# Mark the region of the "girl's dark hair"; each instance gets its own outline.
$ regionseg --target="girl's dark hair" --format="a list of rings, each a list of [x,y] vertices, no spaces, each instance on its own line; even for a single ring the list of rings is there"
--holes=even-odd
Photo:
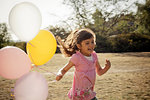
[[[92,38],[93,36],[94,38],[94,42],[95,40],[95,34],[92,30],[88,29],[79,29],[81,30],[76,30],[72,32],[71,31],[71,35],[70,33],[69,36],[64,40],[66,41],[62,41],[62,39],[58,36],[56,36],[56,38],[59,44],[58,46],[60,49],[61,53],[65,55],[66,57],[70,57],[71,56],[79,50],[77,46],[75,45],[77,44],[81,44],[82,41],[88,39]]]

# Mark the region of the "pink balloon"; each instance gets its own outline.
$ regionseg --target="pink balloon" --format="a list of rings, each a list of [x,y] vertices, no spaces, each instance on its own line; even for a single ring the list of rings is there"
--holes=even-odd
[[[31,68],[31,62],[29,58],[25,52],[19,48],[11,46],[6,46],[8,47],[5,47],[1,49],[0,50],[0,76],[1,76],[8,79],[17,79],[21,77],[23,75],[29,72]]]
[[[40,73],[36,72],[30,72],[24,75],[19,79],[16,82],[14,90],[15,100],[46,100],[48,95],[48,88],[47,81],[45,79]]]

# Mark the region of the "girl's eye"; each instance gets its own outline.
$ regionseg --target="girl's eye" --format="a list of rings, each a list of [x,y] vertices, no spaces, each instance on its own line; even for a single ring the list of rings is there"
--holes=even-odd
[[[88,45],[90,43],[88,42],[85,44]]]

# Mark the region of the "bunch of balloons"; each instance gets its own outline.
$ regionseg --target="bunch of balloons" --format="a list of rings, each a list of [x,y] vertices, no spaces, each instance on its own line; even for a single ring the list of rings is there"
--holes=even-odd
[[[54,36],[50,31],[46,30],[40,30],[41,25],[42,21],[42,17],[38,8],[33,4],[29,2],[21,2],[23,3],[16,4],[11,10],[9,16],[9,23],[12,30],[21,41],[26,41],[27,43],[26,47],[27,51],[27,54],[22,50],[14,46],[7,46],[1,49],[0,50],[0,76],[1,76],[7,79],[18,79],[16,82],[14,89],[14,93],[15,97],[16,100],[46,100],[46,99],[48,95],[48,86],[45,78],[38,72],[30,72],[30,71],[32,67],[31,65],[33,64],[37,66],[42,65],[48,62],[53,56],[55,54],[57,45],[56,40]]]

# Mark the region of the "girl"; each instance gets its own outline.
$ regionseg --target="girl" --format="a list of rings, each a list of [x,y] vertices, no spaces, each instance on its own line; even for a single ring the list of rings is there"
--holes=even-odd
[[[77,30],[71,33],[64,42],[59,38],[61,37],[57,37],[58,43],[59,41],[60,46],[59,46],[62,53],[63,54],[68,57],[71,57],[70,61],[62,68],[59,71],[56,77],[56,79],[58,82],[71,67],[75,66],[75,69],[73,82],[72,87],[69,92],[68,95],[68,97],[72,100],[97,100],[95,96],[96,96],[96,93],[94,91],[94,87],[96,76],[96,71],[99,76],[105,73],[110,68],[111,64],[109,60],[106,60],[105,68],[103,70],[101,67],[98,61],[98,59],[95,51],[94,50],[96,44],[95,41],[95,34],[89,29],[79,29],[81,30]]]

